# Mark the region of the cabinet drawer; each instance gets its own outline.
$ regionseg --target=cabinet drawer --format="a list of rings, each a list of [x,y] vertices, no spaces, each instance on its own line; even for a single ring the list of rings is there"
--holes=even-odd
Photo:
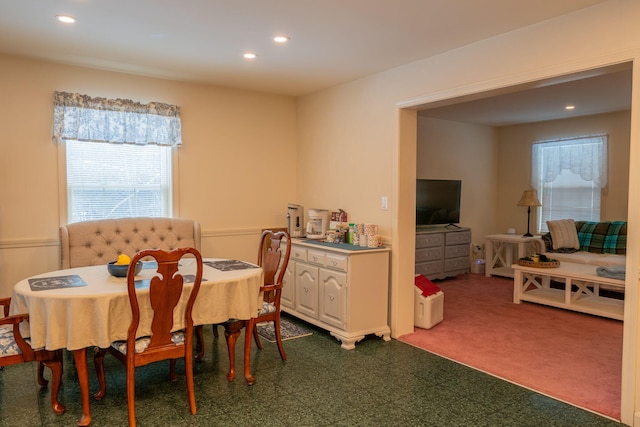
[[[348,261],[348,257],[331,253],[327,253],[325,259],[325,263],[326,267],[334,269],[345,272],[347,272]]]
[[[450,246],[445,247],[445,258],[455,258],[460,257],[469,256],[470,252],[470,248],[469,245],[456,245]]]
[[[424,234],[416,234],[416,248],[421,248],[438,246],[442,246],[444,242],[444,233],[428,233]]]
[[[459,232],[451,232],[446,234],[446,244],[448,245],[467,244],[471,242],[471,231],[461,231]]]
[[[428,262],[416,263],[415,268],[415,274],[421,274],[427,276],[434,274],[442,273],[443,265],[442,261],[435,261],[433,262]]]
[[[422,248],[416,249],[415,254],[415,262],[423,262],[428,261],[439,260],[443,258],[443,251],[442,247],[433,247],[429,248]]]
[[[307,261],[307,249],[294,245],[293,244],[290,254],[290,259],[296,260],[299,261]]]
[[[307,262],[311,264],[323,266],[325,265],[325,258],[326,256],[324,252],[321,252],[313,250],[308,250],[307,253]]]
[[[470,267],[470,261],[468,257],[460,258],[449,259],[445,260],[444,265],[444,271],[446,272],[458,270],[468,270]]]

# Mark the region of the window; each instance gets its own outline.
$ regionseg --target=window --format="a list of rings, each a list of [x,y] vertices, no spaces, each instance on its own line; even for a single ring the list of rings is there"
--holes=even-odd
[[[54,97],[54,140],[64,143],[66,181],[63,186],[66,190],[67,223],[82,221],[120,217],[143,216],[159,217],[172,215],[172,149],[181,145],[181,131],[179,107],[156,103],[143,105],[129,100],[110,100],[60,92],[55,92]]]
[[[92,143],[71,140],[66,141],[67,201],[68,223],[107,218],[142,216],[171,216],[171,148],[157,145],[118,145],[103,143]]]
[[[541,232],[547,232],[546,221],[569,218],[576,220],[595,221],[600,221],[601,199],[601,190],[607,183],[607,135],[594,135],[560,140],[534,142],[532,153],[532,184],[537,191],[542,206],[538,208],[538,220],[537,229]]]

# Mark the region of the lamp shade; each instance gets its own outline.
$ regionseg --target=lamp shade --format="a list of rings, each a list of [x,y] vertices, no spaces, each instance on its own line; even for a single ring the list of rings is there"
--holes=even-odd
[[[537,197],[537,193],[536,190],[525,190],[521,198],[517,204],[519,206],[525,206],[530,207],[541,206],[541,204]]]

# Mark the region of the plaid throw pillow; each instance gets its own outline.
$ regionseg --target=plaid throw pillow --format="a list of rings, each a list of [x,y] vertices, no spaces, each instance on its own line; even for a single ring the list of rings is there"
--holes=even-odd
[[[605,239],[610,231],[609,232],[610,222],[600,222],[576,221],[576,227],[578,235],[578,239],[580,244],[580,250],[595,253],[605,253],[604,249],[605,245]]]
[[[619,254],[626,255],[627,233],[627,222],[623,221],[612,221],[607,234],[604,240],[603,249],[603,253]]]

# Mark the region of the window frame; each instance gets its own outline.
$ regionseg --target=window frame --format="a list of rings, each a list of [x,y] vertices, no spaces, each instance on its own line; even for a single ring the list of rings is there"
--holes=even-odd
[[[63,141],[57,144],[58,170],[59,222],[59,227],[68,224],[70,219],[68,205],[69,200],[67,182],[67,168],[66,170],[67,158],[66,143]],[[171,167],[170,176],[170,183],[171,187],[170,191],[169,212],[167,216],[175,218],[180,216],[180,207],[179,202],[180,198],[179,189],[179,157],[178,147],[172,146],[170,149],[170,163]]]

